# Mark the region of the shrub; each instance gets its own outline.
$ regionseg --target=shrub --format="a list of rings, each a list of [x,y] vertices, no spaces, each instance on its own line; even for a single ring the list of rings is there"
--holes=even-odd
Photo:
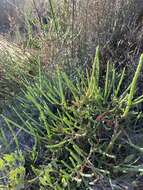
[[[27,161],[25,165],[27,171],[27,175],[30,176],[28,186],[30,185],[36,189],[53,189],[57,190],[64,189],[89,189],[95,186],[97,181],[102,178],[107,180],[108,184],[104,183],[106,189],[108,185],[119,187],[118,183],[114,183],[113,179],[129,175],[130,171],[133,177],[142,175],[142,169],[139,155],[142,155],[142,149],[135,142],[132,136],[135,132],[138,123],[142,122],[142,117],[138,110],[136,110],[138,104],[143,101],[142,96],[138,98],[134,97],[137,82],[143,63],[143,55],[142,55],[132,82],[129,86],[122,86],[125,78],[125,68],[120,75],[116,71],[113,65],[107,64],[105,80],[102,79],[102,74],[100,70],[99,57],[99,48],[96,49],[96,54],[92,68],[92,72],[89,71],[83,72],[79,69],[73,75],[69,76],[58,68],[57,73],[51,81],[39,69],[39,76],[37,81],[33,83],[26,81],[22,96],[18,97],[19,105],[11,108],[12,112],[11,116],[3,116],[5,124],[1,131],[1,139],[5,140],[4,135],[7,126],[11,133],[11,141],[6,138],[8,144],[14,145],[20,150],[24,134],[28,134],[34,142],[31,149],[31,143],[25,149],[31,156],[27,157]],[[138,131],[143,131],[139,126]]]

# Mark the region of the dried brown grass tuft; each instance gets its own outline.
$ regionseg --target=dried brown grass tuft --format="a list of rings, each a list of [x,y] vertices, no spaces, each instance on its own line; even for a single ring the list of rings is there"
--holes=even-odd
[[[43,28],[46,26],[38,25],[38,29],[36,35],[37,41],[41,43],[39,53],[41,55],[44,65],[52,66],[52,68],[57,64],[59,64],[71,66],[70,69],[78,64],[86,66],[89,66],[92,59],[94,55],[96,46],[99,45],[103,52],[101,56],[104,65],[109,60],[119,66],[126,65],[130,65],[130,68],[134,68],[134,65],[131,65],[130,62],[135,62],[135,65],[139,55],[143,50],[142,22],[143,14],[143,0],[73,0],[60,0],[51,1],[53,7],[51,8],[50,4],[43,0],[39,2],[37,0],[33,0],[33,14],[40,23],[43,16],[49,19],[47,27],[46,34],[43,35]],[[55,30],[55,21],[56,23],[56,31],[58,28],[58,36]],[[53,16],[52,8],[55,11]]]
[[[64,0],[59,2],[56,6],[55,13],[59,23],[60,33],[63,38],[59,38],[59,36],[53,35],[53,30],[50,31],[48,36],[47,41],[44,41],[43,48],[45,52],[44,61],[47,65],[51,64],[50,60],[55,63],[64,62],[62,61],[66,59],[69,64],[69,61],[74,68],[77,63],[86,66],[88,66],[94,55],[96,46],[100,44],[102,55],[103,63],[105,63],[109,60],[116,64],[117,66],[124,65],[128,65],[130,61],[134,62],[139,55],[143,51],[142,42],[142,23],[141,21],[143,17],[142,15],[143,5],[142,0],[136,0],[138,1],[130,0],[83,0],[77,0],[79,1],[71,0]],[[49,10],[50,13],[50,7]]]

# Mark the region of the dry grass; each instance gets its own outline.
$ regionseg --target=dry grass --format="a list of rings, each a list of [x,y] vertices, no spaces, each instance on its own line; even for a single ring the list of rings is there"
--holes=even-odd
[[[28,45],[31,44],[35,46],[35,34],[36,36],[36,45],[38,44],[39,49],[38,51],[42,58],[44,65],[49,65],[53,68],[56,64],[69,65],[74,68],[78,64],[86,66],[89,66],[94,55],[96,46],[99,45],[102,50],[102,61],[106,64],[108,60],[114,63],[118,66],[123,65],[131,65],[134,69],[134,65],[128,63],[133,62],[136,66],[136,61],[143,49],[142,44],[143,39],[142,34],[143,0],[83,0],[72,0],[48,1],[42,0],[39,2],[36,0],[32,0],[33,11],[32,12],[31,17],[25,18],[26,24],[21,23],[23,27],[25,27],[29,36],[30,34]],[[11,17],[10,23],[11,28],[17,28],[19,21]],[[19,9],[15,17],[22,18],[21,13],[23,9]],[[48,25],[44,25],[42,21],[43,17],[48,20]],[[29,31],[30,26],[32,30],[34,26],[37,33]],[[36,17],[36,22],[35,27],[33,24],[33,17]],[[28,8],[26,0],[25,2],[25,11]],[[31,23],[27,25],[27,21]]]
[[[22,74],[22,71],[26,72],[26,69],[28,73],[28,68],[30,68],[30,62],[31,54],[28,52],[24,50],[23,50],[15,44],[9,42],[1,36],[0,37],[0,56],[1,70],[2,70],[4,74],[13,74],[13,75],[21,71]]]
[[[74,67],[75,65],[80,64],[85,66],[89,66],[94,54],[96,46],[100,45],[102,52],[103,62],[107,62],[109,60],[115,63],[117,66],[122,65],[127,65],[131,62],[136,62],[136,59],[142,51],[143,47],[142,46],[142,16],[141,11],[143,10],[143,6],[141,6],[141,0],[136,1],[130,0],[132,1],[118,0],[114,1],[104,0],[95,0],[97,1],[89,0],[79,1],[71,0],[64,0],[59,3],[58,6],[53,5],[54,12],[58,28],[59,36],[54,31],[54,20],[52,20],[52,25],[48,31],[48,35],[44,38],[44,42],[42,47],[44,54],[44,63],[47,65],[55,64],[61,62],[65,65],[64,59],[68,63]],[[48,6],[49,13],[52,9]]]

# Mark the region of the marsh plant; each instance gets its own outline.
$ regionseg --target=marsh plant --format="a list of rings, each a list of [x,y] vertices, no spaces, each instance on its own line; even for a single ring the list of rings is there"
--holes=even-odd
[[[24,190],[79,190],[93,190],[106,189],[119,190],[143,187],[143,168],[142,164],[143,156],[143,130],[142,126],[143,120],[143,100],[141,79],[143,62],[142,31],[143,8],[141,0],[75,0],[48,0],[16,1],[8,0],[12,4],[7,5],[7,11],[2,10],[0,25],[9,25],[7,38],[15,43],[8,42],[4,37],[0,37],[0,103],[3,112],[0,116],[0,189]]]
[[[36,189],[48,190],[77,189],[93,189],[101,179],[106,179],[107,183],[104,183],[105,189],[107,186],[119,188],[119,184],[114,182],[115,178],[120,180],[124,175],[124,179],[128,176],[133,178],[142,176],[142,168],[141,164],[142,152],[141,145],[137,144],[135,139],[139,133],[142,134],[142,127],[137,127],[142,121],[142,113],[137,109],[143,100],[143,96],[137,97],[136,92],[137,81],[143,64],[143,55],[141,55],[140,60],[132,81],[127,87],[126,82],[126,69],[124,68],[121,73],[118,73],[113,65],[108,61],[105,76],[101,73],[99,55],[99,47],[97,47],[95,57],[93,61],[92,70],[88,70],[84,71],[79,68],[73,74],[68,75],[59,68],[57,68],[57,74],[50,80],[39,67],[39,75],[36,81],[32,82],[25,79],[24,86],[20,97],[17,97],[18,104],[11,108],[11,116],[2,115],[3,120],[5,121],[4,128],[1,128],[1,138],[4,138],[6,126],[10,130],[12,135],[10,140],[10,144],[17,149],[21,149],[22,140],[24,135],[32,139],[33,144],[28,146],[23,152],[26,157],[25,169],[26,171],[25,180],[26,178],[25,188],[30,187]],[[120,183],[120,187],[124,188],[124,184]],[[132,137],[133,133],[135,138]],[[132,186],[136,185],[135,182]]]

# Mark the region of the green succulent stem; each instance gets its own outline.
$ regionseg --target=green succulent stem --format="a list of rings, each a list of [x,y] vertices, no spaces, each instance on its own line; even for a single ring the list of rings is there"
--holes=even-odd
[[[126,117],[127,116],[130,109],[132,105],[133,101],[132,102],[133,98],[136,88],[137,81],[139,77],[142,67],[143,63],[143,53],[140,57],[139,63],[137,68],[133,79],[131,85],[130,92],[128,98],[127,105],[124,112],[123,117]]]

